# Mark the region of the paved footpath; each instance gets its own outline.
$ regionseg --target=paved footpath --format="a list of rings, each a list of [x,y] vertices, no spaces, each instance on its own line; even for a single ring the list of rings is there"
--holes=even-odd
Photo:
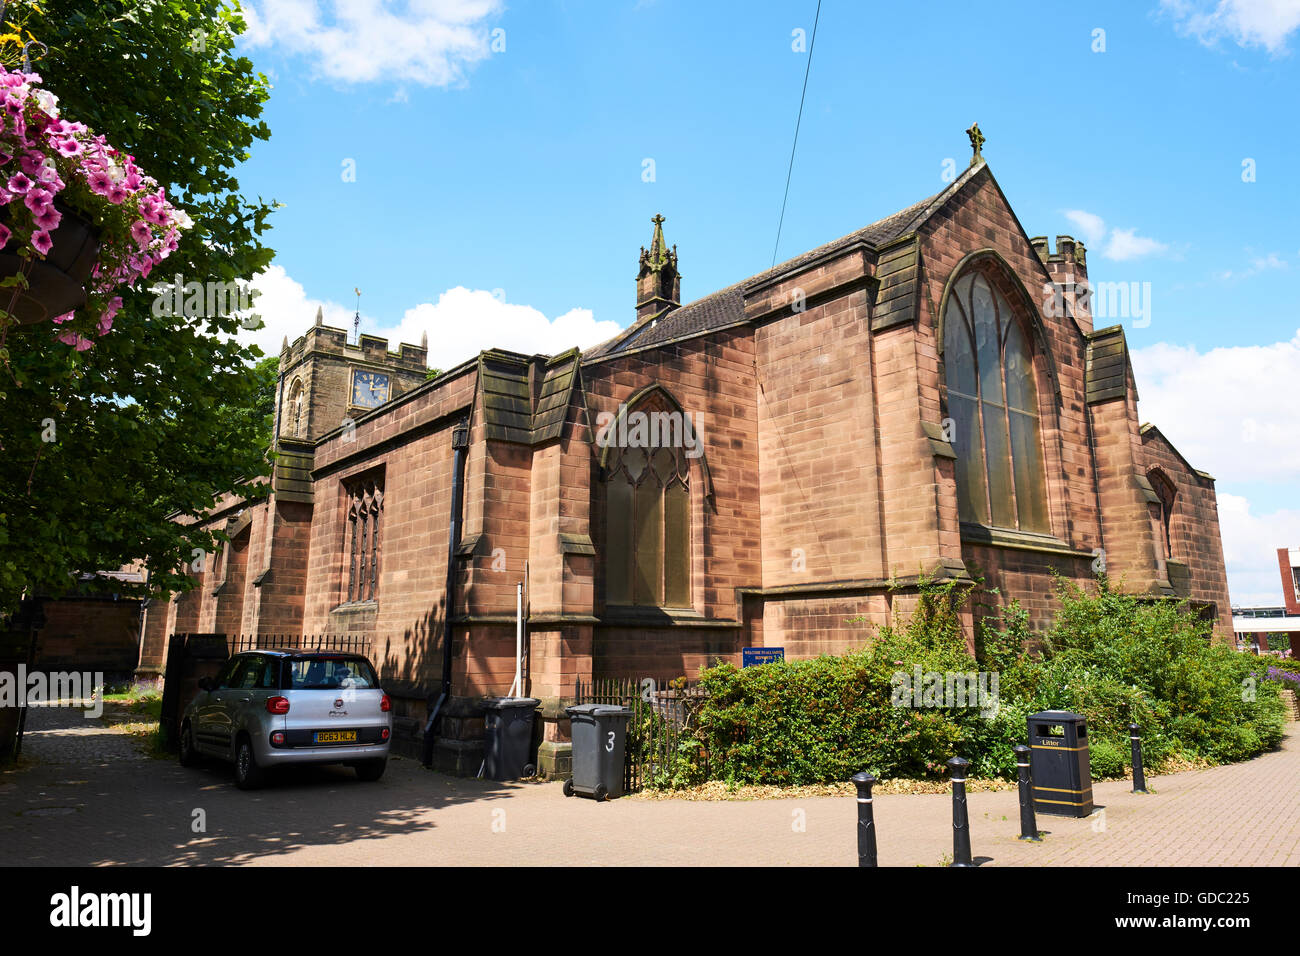
[[[237,791],[229,768],[216,764],[193,770],[142,756],[136,741],[68,707],[30,712],[22,766],[0,774],[0,865],[186,865],[190,864],[321,865],[856,865],[856,802],[850,797],[712,802],[626,798],[603,804],[562,795],[560,784],[503,784],[454,778],[426,771],[412,760],[394,759],[380,783],[364,784],[342,767],[297,771],[260,792]],[[973,854],[986,865],[1300,865],[1300,724],[1292,723],[1281,749],[1243,764],[1151,778],[1154,794],[1134,796],[1125,782],[1097,783],[1093,795],[1104,810],[1085,820],[1039,816],[1039,828],[1049,832],[1043,844],[1018,843],[1018,799],[1014,790],[969,795]],[[951,851],[951,800],[945,795],[879,795],[875,803],[881,865],[939,865]],[[200,818],[207,832],[193,831]]]

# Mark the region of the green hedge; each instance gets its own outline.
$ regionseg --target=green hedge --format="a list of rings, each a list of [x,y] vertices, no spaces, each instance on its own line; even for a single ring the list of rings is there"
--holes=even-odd
[[[1014,776],[1013,744],[1024,742],[1028,713],[1051,709],[1073,710],[1088,717],[1094,778],[1122,775],[1130,758],[1127,725],[1134,720],[1143,728],[1144,760],[1153,770],[1173,755],[1221,762],[1246,760],[1280,741],[1284,720],[1279,685],[1259,659],[1209,642],[1210,625],[1181,604],[1145,601],[1117,592],[1103,577],[1087,592],[1062,579],[1056,590],[1061,609],[1046,634],[1031,634],[1024,610],[1014,600],[981,624],[975,657],[967,649],[957,614],[970,589],[923,584],[916,612],[900,627],[882,627],[866,647],[844,654],[740,669],[722,662],[700,675],[709,699],[699,708],[670,778],[679,785],[713,777],[736,784],[806,784],[844,780],[864,768],[882,777],[941,777],[946,759],[956,754],[971,760],[973,774],[986,777]],[[918,664],[922,673],[985,673],[990,692],[997,676],[997,708],[900,705],[897,674],[914,676]]]

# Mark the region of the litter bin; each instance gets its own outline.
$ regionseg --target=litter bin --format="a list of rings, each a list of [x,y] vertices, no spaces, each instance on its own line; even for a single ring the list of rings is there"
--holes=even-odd
[[[486,744],[485,748],[484,775],[487,779],[503,781],[535,776],[536,769],[530,758],[532,754],[532,732],[535,708],[539,705],[539,699],[523,697],[490,697],[485,699]]]
[[[1046,711],[1028,715],[1028,740],[1031,751],[1031,768],[1035,812],[1076,817],[1087,817],[1094,809],[1091,785],[1090,756],[1086,719],[1080,715],[1065,711]]]
[[[564,785],[565,796],[572,796],[576,793],[593,797],[598,800],[608,800],[622,795],[624,791],[624,770],[627,727],[633,711],[619,706],[595,704],[582,704],[565,708],[571,722],[573,774]]]

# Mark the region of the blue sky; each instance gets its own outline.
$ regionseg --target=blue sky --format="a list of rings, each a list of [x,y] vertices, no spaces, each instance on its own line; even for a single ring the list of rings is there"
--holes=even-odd
[[[493,0],[352,1],[254,0],[244,48],[275,85],[266,114],[274,138],[257,146],[240,177],[246,191],[281,201],[269,243],[279,251],[259,308],[269,325],[257,338],[269,351],[306,328],[320,304],[333,325],[348,321],[360,286],[364,330],[412,341],[428,331],[433,364],[445,366],[488,346],[547,351],[597,342],[633,319],[635,262],[658,211],[680,256],[683,299],[694,299],[770,266],[816,2],[706,3],[671,0],[500,3]],[[793,256],[943,189],[945,160],[967,163],[966,127],[979,120],[990,166],[1029,233],[1087,237],[1092,280],[1150,283],[1150,323],[1124,322],[1139,378],[1141,407],[1197,466],[1216,475],[1234,604],[1280,601],[1273,548],[1300,544],[1296,382],[1300,372],[1300,316],[1290,291],[1300,268],[1300,193],[1292,185],[1300,147],[1295,116],[1300,0],[1152,0],[1074,5],[995,4],[977,15],[968,3],[889,4],[823,0],[779,258]]]

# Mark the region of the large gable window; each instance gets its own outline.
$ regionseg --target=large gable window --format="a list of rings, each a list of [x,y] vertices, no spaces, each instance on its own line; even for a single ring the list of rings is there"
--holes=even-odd
[[[613,434],[634,436],[632,442],[607,446],[605,462],[606,541],[605,547],[606,601],[611,605],[687,608],[691,606],[690,581],[691,552],[690,461],[682,444],[657,444],[652,440],[667,434],[685,435],[683,429],[690,427],[682,413],[656,394],[638,405],[627,417],[638,416],[649,428],[615,429]],[[673,420],[676,429],[655,426]],[[637,436],[653,436],[651,441],[638,441]]]
[[[943,338],[949,414],[954,421],[952,445],[957,453],[957,484],[960,520],[987,526],[1041,533],[1050,533],[1037,391],[1031,350],[1023,329],[1006,299],[982,271],[972,270],[956,281],[945,305]]]

